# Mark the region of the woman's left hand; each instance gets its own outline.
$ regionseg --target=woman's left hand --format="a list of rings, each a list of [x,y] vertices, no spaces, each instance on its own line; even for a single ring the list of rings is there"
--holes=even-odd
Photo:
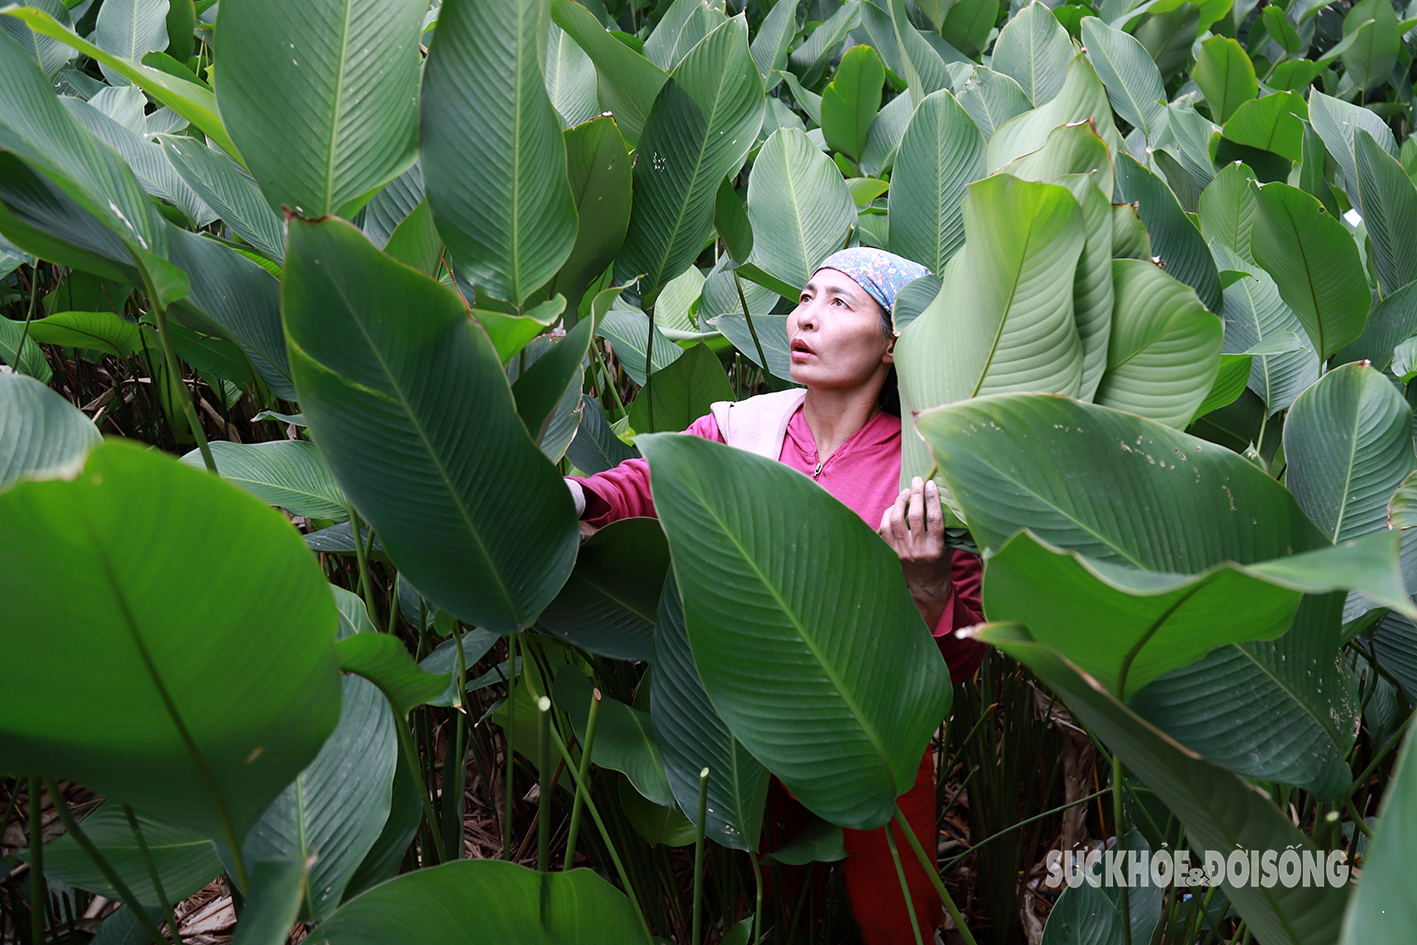
[[[915,477],[910,488],[902,491],[894,504],[884,512],[879,532],[900,558],[907,585],[928,627],[933,631],[943,614],[953,592],[950,549],[945,545],[942,509],[936,483]]]

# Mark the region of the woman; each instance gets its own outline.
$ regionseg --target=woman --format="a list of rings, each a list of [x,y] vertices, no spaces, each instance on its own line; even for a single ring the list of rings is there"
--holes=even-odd
[[[808,475],[873,526],[899,555],[907,585],[927,626],[931,627],[956,682],[972,674],[983,655],[980,643],[955,639],[952,630],[982,621],[979,593],[980,564],[971,554],[951,553],[944,543],[943,519],[936,485],[916,478],[909,489],[899,491],[901,422],[894,389],[892,309],[899,289],[929,270],[881,249],[852,248],[830,255],[810,279],[786,323],[793,379],[806,388],[763,395],[734,404],[715,404],[712,413],[693,422],[687,433],[773,457]],[[845,877],[857,920],[868,945],[915,941],[883,829],[872,831],[845,830]],[[593,528],[627,516],[654,515],[647,462],[634,458],[603,474],[568,480],[583,521]],[[926,751],[914,787],[899,800],[926,851],[935,849],[933,763]],[[912,900],[924,934],[938,925],[943,908],[919,862],[901,845]],[[770,818],[791,829],[791,820],[806,821],[805,811],[783,802],[785,794],[775,782]]]

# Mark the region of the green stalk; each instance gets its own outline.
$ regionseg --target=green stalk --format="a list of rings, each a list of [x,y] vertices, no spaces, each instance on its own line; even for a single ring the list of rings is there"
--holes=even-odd
[[[940,896],[960,935],[967,945],[978,945],[952,898],[945,887],[939,874],[938,867],[926,854],[903,812],[897,803],[894,817],[895,821],[901,828],[903,833],[916,856]]]
[[[765,379],[768,370],[767,361],[752,319],[741,283],[741,279],[734,268],[733,273],[735,284],[748,328],[758,355],[759,363],[764,373]]]
[[[445,850],[441,834],[426,783],[421,770],[418,757],[412,741],[407,719],[400,716],[390,702],[390,708],[395,714],[395,728],[406,763],[419,792],[436,854],[438,863],[446,861]]]
[[[359,582],[361,594],[365,604],[366,612],[372,623],[375,612],[371,604],[371,595],[368,577],[368,553],[365,547],[362,533],[362,524],[351,502],[347,504],[359,572]],[[372,551],[372,528],[370,528],[370,543],[369,547]]]
[[[763,884],[760,865],[757,856],[749,850],[748,856],[753,869],[756,890],[755,895],[755,907],[753,917],[753,924],[752,945],[757,945],[761,939],[761,919],[763,899]]]
[[[698,805],[698,816],[696,828],[694,878],[692,908],[692,945],[700,945],[702,938],[702,879],[704,863],[704,847],[708,781],[711,770],[705,766],[700,773]]]
[[[653,371],[652,355],[654,336],[654,307],[650,307],[648,314],[648,326],[645,373],[646,379],[642,392],[646,398],[648,422],[652,432],[655,428],[653,406],[653,392],[649,389],[651,376]]]
[[[30,291],[30,301],[25,319],[22,328],[22,333],[16,348],[14,369],[20,373],[20,363],[22,359],[23,347],[27,339],[28,329],[36,309],[38,286],[38,263],[31,270]]]
[[[1113,781],[1112,789],[1113,799],[1114,828],[1116,835],[1116,850],[1121,852],[1124,833],[1124,823],[1122,769],[1119,755],[1114,753],[1112,757],[1113,769],[1112,773]],[[1129,894],[1128,886],[1124,882],[1119,888],[1119,907],[1124,945],[1132,945]]]
[[[454,717],[454,756],[457,760],[456,770],[452,773],[453,785],[453,812],[450,818],[446,805],[450,793],[444,789],[444,837],[445,851],[450,850],[453,859],[462,859],[464,850],[462,816],[462,800],[465,782],[467,716],[463,701],[463,688],[466,669],[462,638],[462,627],[459,623],[454,629],[454,637],[457,654],[457,693],[458,703],[453,707]],[[445,760],[444,771],[445,785],[449,776],[448,766]],[[397,607],[393,607],[390,612],[397,613]],[[422,613],[422,604],[420,600],[420,616]],[[397,594],[397,582],[395,582],[395,594]]]
[[[1356,808],[1353,802],[1351,794],[1345,794],[1343,798],[1343,803],[1355,826],[1355,828],[1359,830],[1371,841],[1374,836],[1372,829],[1367,825],[1363,816]]]
[[[586,730],[585,738],[581,747],[582,754],[575,778],[576,787],[563,866],[563,871],[569,870],[573,864],[575,846],[579,829],[582,806],[585,796],[580,786],[588,777],[591,753],[601,701],[601,694],[599,688],[593,688]]]
[[[911,894],[890,824],[884,827],[890,854],[894,864],[914,936],[916,945],[924,945]],[[907,824],[904,829],[913,833]]]
[[[43,829],[41,805],[40,778],[30,777],[29,782],[28,812],[29,816],[29,838],[31,851],[30,864],[30,901],[32,940],[33,945],[45,945],[45,929],[47,922],[47,896],[43,868]]]
[[[156,945],[168,945],[168,940],[161,932],[131,890],[82,830],[74,819],[53,778],[46,778],[45,783],[60,819],[66,830],[100,870],[106,881],[117,891],[125,906],[132,910],[135,919]],[[42,930],[37,937],[37,942],[43,942]],[[37,779],[32,779],[32,791],[37,784]]]
[[[625,411],[625,407],[620,396],[613,377],[609,371],[599,347],[592,343],[590,348],[605,380],[605,384],[611,394],[617,410],[623,415]]]
[[[538,807],[538,871],[544,873],[549,869],[551,830],[551,751],[550,738],[551,700],[543,695],[537,701],[538,716],[539,786]]]
[[[507,708],[507,724],[504,729],[504,757],[506,768],[506,779],[504,805],[503,838],[503,859],[510,861],[512,857],[511,847],[514,780],[514,761],[512,736],[515,708],[515,688],[517,673],[516,653],[518,636],[514,634],[508,637],[508,671],[506,704]]]
[[[207,469],[213,474],[217,474],[217,468],[207,440],[195,408],[195,391],[188,393],[183,382],[168,323],[166,309],[153,285],[145,266],[139,266],[156,321],[165,361],[172,383],[178,390],[178,399],[182,402],[183,408]]]
[[[165,915],[169,920],[172,933],[177,935],[178,925],[175,913],[161,881],[160,875],[136,816],[131,806],[124,804],[123,809],[140,851],[142,857]]]

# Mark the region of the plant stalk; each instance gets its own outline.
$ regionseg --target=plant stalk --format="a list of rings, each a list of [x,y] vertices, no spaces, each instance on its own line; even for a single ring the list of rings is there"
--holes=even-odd
[[[710,769],[705,767],[701,769],[700,776],[696,830],[692,911],[692,945],[700,945],[702,938],[702,888],[704,861],[704,847],[706,820],[707,792]]]
[[[575,779],[576,787],[563,866],[563,871],[569,870],[573,865],[575,846],[579,829],[582,806],[586,797],[581,786],[588,777],[592,747],[602,698],[599,688],[593,688],[586,730],[585,738],[581,747],[582,755]]]
[[[762,939],[761,920],[763,901],[763,883],[760,864],[756,855],[750,851],[749,859],[753,869],[755,884],[755,907],[753,917],[753,924],[752,945],[757,945]]]
[[[513,634],[508,637],[508,670],[506,703],[507,709],[507,723],[503,730],[506,777],[504,802],[503,841],[503,859],[510,861],[512,857],[512,848],[511,844],[512,830],[514,780],[514,757],[512,737],[515,709],[515,690],[517,674],[516,650],[519,635]]]
[[[124,804],[123,809],[138,846],[163,911],[170,923],[170,930],[175,938],[178,934],[178,925],[175,913],[161,881],[160,875],[136,816],[131,806]]]
[[[155,945],[170,945],[167,940],[132,891],[75,821],[54,779],[46,778],[45,783],[60,819],[68,833],[98,868],[108,883],[115,889],[126,906],[132,910],[135,920],[151,938]],[[32,780],[32,788],[36,782]]]
[[[733,273],[735,284],[748,328],[758,355],[759,364],[763,371],[765,378],[768,372],[767,361],[761,343],[757,334],[741,283],[741,279],[734,268]]]
[[[22,332],[16,349],[13,368],[19,373],[23,352],[23,347],[27,339],[28,330],[36,309],[38,286],[38,259],[35,266],[31,268],[30,291],[30,300],[26,316],[22,326]]]
[[[924,945],[911,893],[889,822],[884,828],[888,846],[897,875],[914,936],[916,945]],[[903,829],[909,831],[911,827],[907,824]]]
[[[30,892],[31,928],[33,945],[45,945],[45,929],[47,922],[47,895],[43,867],[43,830],[40,782],[39,777],[30,777],[29,782],[28,815],[29,823],[29,838],[31,851],[30,864]]]
[[[139,265],[156,320],[168,373],[182,403],[183,409],[208,471],[217,475],[217,467],[195,407],[195,391],[188,392],[182,378],[168,322],[166,308],[152,284],[145,267]]]
[[[937,865],[926,854],[903,812],[897,803],[894,815],[895,822],[899,825],[914,853],[940,896],[960,935],[967,945],[978,945],[940,877]]]
[[[544,873],[549,870],[551,827],[550,809],[552,788],[551,783],[551,747],[550,742],[551,700],[543,694],[538,700],[538,734],[539,774],[538,819],[538,847],[537,870]]]
[[[390,710],[395,714],[395,727],[407,766],[419,792],[433,843],[438,863],[444,862],[446,858],[439,822],[434,811],[426,782],[423,776],[416,750],[413,744],[407,718],[401,717],[390,701]]]
[[[650,388],[650,381],[653,370],[652,355],[654,340],[654,309],[652,305],[647,313],[648,319],[648,330],[647,337],[645,373],[646,378],[642,393],[646,398],[647,415],[651,433],[655,430],[653,403],[653,392]]]
[[[1114,829],[1116,836],[1115,850],[1121,851],[1124,834],[1124,789],[1122,783],[1122,769],[1119,754],[1113,753],[1112,760]],[[1132,945],[1130,904],[1128,887],[1124,882],[1119,888],[1119,907],[1124,945]],[[1119,694],[1122,687],[1119,683]]]

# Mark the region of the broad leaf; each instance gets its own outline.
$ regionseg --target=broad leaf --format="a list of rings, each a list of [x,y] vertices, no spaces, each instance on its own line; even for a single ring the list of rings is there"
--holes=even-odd
[[[565,132],[568,177],[578,216],[578,230],[570,253],[556,277],[553,289],[566,298],[568,309],[574,313],[588,288],[607,268],[622,246],[631,211],[632,161],[613,117],[601,116]]]
[[[556,24],[568,33],[595,63],[598,76],[598,91],[601,105],[612,113],[627,142],[634,147],[638,141],[657,95],[667,78],[667,74],[633,49],[614,38],[586,8],[572,0],[552,0],[552,16]]]
[[[1352,40],[1342,55],[1345,75],[1358,89],[1368,90],[1388,82],[1403,46],[1402,33],[1392,4],[1375,0],[1362,0],[1351,7],[1344,19],[1343,30],[1346,40]]]
[[[452,689],[452,704],[458,704],[456,687],[450,687],[447,675],[435,675],[424,670],[415,662],[401,641],[393,635],[375,632],[362,632],[340,639],[337,644],[341,670],[360,676],[374,684],[380,690],[401,723],[410,710],[421,704],[441,704],[445,695]]]
[[[659,372],[684,355],[684,349],[669,340],[657,326],[651,326],[647,317],[641,312],[623,308],[610,309],[598,325],[596,332],[612,343],[617,359],[628,375],[637,383],[643,385],[647,382],[646,356],[653,358],[653,372]],[[654,340],[651,348],[650,339],[652,331]]]
[[[652,433],[637,440],[650,463],[655,504],[673,554],[693,655],[707,694],[734,735],[810,809],[827,820],[858,829],[872,829],[890,820],[897,796],[913,785],[921,750],[951,701],[947,671],[904,586],[897,557],[858,516],[807,479],[776,462],[692,437]]]
[[[931,305],[905,329],[895,349],[904,417],[923,409],[997,391],[1038,389],[1076,396],[1082,383],[1083,353],[1073,314],[1073,276],[1085,242],[1082,213],[1070,192],[1061,186],[1026,182],[1009,175],[996,175],[970,185],[963,209],[968,242],[944,272],[944,288]],[[903,431],[902,483],[932,467],[928,452],[909,431]]]
[[[1031,106],[1027,97],[1016,81],[1006,74],[980,66],[976,68],[957,96],[958,103],[971,115],[987,142],[998,127],[1029,110]]]
[[[21,20],[11,17],[0,20],[0,32],[7,33],[24,47],[27,54],[37,62],[46,76],[52,76],[76,55],[77,51],[50,37],[32,30]],[[67,8],[61,0],[33,0],[30,6],[47,14],[65,28],[72,28],[72,21]]]
[[[222,477],[246,489],[269,504],[283,508],[295,515],[338,521],[348,520],[348,502],[311,442],[298,440],[279,440],[264,443],[242,444],[220,441],[210,443],[210,449]],[[205,468],[200,451],[194,450],[182,457],[182,461],[198,468]]]
[[[1081,34],[1089,58],[1106,88],[1113,107],[1124,120],[1142,131],[1148,140],[1157,140],[1167,128],[1169,111],[1166,106],[1166,94],[1160,73],[1147,50],[1133,36],[1107,25],[1095,17],[1085,17],[1081,23]]]
[[[780,128],[769,137],[754,161],[747,194],[747,214],[753,230],[756,262],[766,271],[793,286],[804,286],[820,262],[830,253],[841,248],[857,218],[856,208],[839,170],[801,131]]]
[[[787,65],[789,46],[797,30],[796,10],[793,5],[775,4],[765,17],[752,39],[750,47],[752,57],[767,91],[771,92],[781,79],[780,73]]]
[[[539,453],[517,414],[497,355],[486,335],[469,321],[461,300],[432,280],[382,256],[353,226],[330,220],[322,222],[292,221],[282,301],[296,384],[309,428],[332,473],[356,508],[377,530],[389,554],[429,600],[467,622],[505,633],[530,625],[558,591],[572,565],[577,538],[571,501],[552,465]],[[410,517],[410,501],[424,512]]]
[[[661,529],[653,519],[630,518],[608,524],[580,546],[576,565],[560,594],[541,614],[541,625],[574,646],[616,659],[649,660],[653,654],[655,625],[664,575],[669,565],[668,549]]]
[[[1394,349],[1417,332],[1417,285],[1409,284],[1374,305],[1366,321],[1361,336],[1337,353],[1336,360],[1340,363],[1357,360],[1369,360],[1377,369],[1385,371],[1393,364]]]
[[[180,901],[196,892],[217,877],[223,869],[212,841],[194,832],[145,816],[137,816],[138,825],[169,902]],[[120,804],[107,802],[81,821],[81,829],[140,902],[146,905],[160,905],[162,901],[154,886],[145,856],[132,826]],[[63,835],[44,846],[44,868],[46,875],[100,895],[117,898],[118,894],[87,854],[69,835]]]
[[[995,170],[1015,159],[1044,146],[1050,133],[1060,125],[1094,120],[1098,134],[1109,143],[1120,144],[1112,118],[1112,110],[1104,87],[1084,54],[1078,53],[1068,65],[1065,82],[1057,95],[1041,105],[1012,119],[1000,127],[989,140],[986,163],[989,170]]]
[[[1357,173],[1358,208],[1372,245],[1371,253],[1380,294],[1387,297],[1417,278],[1417,189],[1399,161],[1386,152],[1365,130],[1358,129],[1354,138]]]
[[[624,773],[641,795],[657,804],[672,807],[675,803],[666,778],[648,713],[602,695],[594,742],[591,749],[591,759],[597,765]],[[557,673],[554,686],[556,700],[571,722],[578,740],[584,743],[593,691],[592,683],[577,666],[563,666]]]
[[[1410,731],[1397,760],[1378,814],[1378,832],[1368,847],[1362,876],[1343,922],[1341,945],[1358,945],[1362,943],[1400,943],[1417,923],[1417,904],[1405,879],[1406,853],[1417,840],[1417,812],[1414,808],[1417,784],[1417,750]]]
[[[1051,100],[1063,87],[1069,64],[1076,53],[1067,34],[1046,4],[1036,1],[1027,5],[1009,20],[1000,33],[993,49],[992,68],[1014,79],[1034,106],[1039,106]]]
[[[88,418],[46,385],[35,379],[18,373],[0,372],[0,489],[22,478],[47,478],[58,470],[79,465],[88,451],[100,442],[99,432]]]
[[[165,49],[168,45],[166,22],[168,4],[163,0],[114,0],[100,6],[90,39],[97,46],[116,57],[130,61],[139,61],[147,52]],[[100,69],[112,85],[126,85],[127,79],[100,61]]]
[[[635,197],[626,241],[614,265],[617,279],[628,281],[640,276],[643,303],[651,306],[661,287],[691,264],[713,232],[714,205],[719,182],[740,164],[754,143],[765,109],[762,84],[748,50],[746,22],[736,17],[720,26],[688,53],[659,92],[637,147],[640,157],[634,169]]]
[[[1273,277],[1286,304],[1295,312],[1323,361],[1359,335],[1370,310],[1371,298],[1356,246],[1342,224],[1324,211],[1319,201],[1300,190],[1279,182],[1256,187],[1258,207],[1252,238],[1253,258]]]
[[[917,108],[900,143],[888,203],[891,251],[924,265],[933,272],[943,272],[943,268],[964,242],[964,220],[960,203],[965,199],[966,185],[985,176],[984,141],[974,121],[949,91],[941,90],[926,97]]]
[[[1257,205],[1254,193],[1248,182],[1254,177],[1253,171],[1245,164],[1237,162],[1225,166],[1205,189],[1199,201],[1199,211],[1202,235],[1207,242],[1217,241],[1244,259],[1250,259],[1251,236]]]
[[[1378,144],[1392,156],[1398,157],[1398,148],[1392,132],[1382,118],[1370,109],[1331,97],[1314,88],[1309,97],[1309,118],[1313,131],[1318,134],[1325,148],[1334,158],[1343,172],[1342,184],[1347,188],[1352,203],[1357,204],[1356,191],[1358,180],[1356,152],[1356,137],[1360,131],[1367,131]],[[1311,163],[1306,155],[1306,166]],[[1315,166],[1323,162],[1314,161]]]
[[[1236,40],[1223,36],[1216,36],[1201,42],[1201,49],[1192,74],[1193,79],[1201,88],[1215,121],[1223,126],[1243,102],[1254,99],[1258,93],[1255,71],[1250,59]]]
[[[595,65],[566,32],[553,23],[549,25],[544,69],[547,94],[563,123],[569,128],[595,119],[600,113],[595,84]]]
[[[734,400],[733,393],[718,358],[707,345],[700,343],[691,348],[664,370],[654,374],[638,394],[630,409],[630,424],[638,432],[681,432],[695,420],[706,415],[714,402]]]
[[[1297,93],[1281,91],[1264,97],[1243,102],[1224,125],[1224,136],[1227,140],[1280,155],[1292,164],[1302,161],[1303,120],[1308,116],[1307,105]],[[1287,174],[1288,166],[1280,163],[1280,169]]]
[[[238,928],[232,939],[232,945],[278,945],[288,938],[291,926],[297,917],[310,877],[310,861],[298,855],[257,861],[251,869],[250,884],[246,891],[246,899]]]
[[[1115,199],[1137,204],[1137,212],[1149,233],[1153,252],[1159,257],[1167,273],[1195,290],[1201,302],[1217,316],[1223,313],[1223,294],[1215,264],[1200,232],[1185,214],[1171,189],[1159,178],[1126,153],[1118,153],[1115,158],[1116,184]]]
[[[644,43],[643,56],[668,73],[681,61],[690,49],[724,21],[723,4],[706,3],[695,0],[673,0]]]
[[[12,613],[3,644],[14,665],[44,666],[41,651],[62,641],[67,654],[62,687],[46,672],[17,673],[0,692],[0,768],[41,772],[82,782],[107,796],[234,846],[291,779],[313,758],[338,719],[340,697],[334,642],[336,616],[326,581],[309,552],[281,515],[232,485],[136,445],[114,442],[95,448],[76,479],[18,483],[0,495],[0,587]],[[243,574],[244,581],[215,590],[209,578],[212,571]],[[75,515],[90,524],[74,529]]]
[[[577,214],[566,172],[566,149],[558,119],[546,92],[542,70],[548,25],[549,0],[521,0],[504,6],[453,0],[441,9],[437,35],[427,62],[419,112],[421,159],[429,201],[440,232],[462,269],[480,290],[518,306],[552,278],[567,259],[576,240]]]
[[[161,141],[171,163],[187,184],[237,234],[277,261],[284,258],[284,221],[270,209],[254,179],[230,158],[186,136],[162,136]]]
[[[624,460],[639,455],[636,450],[619,439],[613,431],[601,402],[583,394],[582,418],[575,435],[566,452],[566,458],[585,474],[592,474],[608,470]]]
[[[841,152],[854,161],[859,161],[865,149],[869,129],[880,107],[881,91],[885,82],[884,67],[874,49],[864,44],[852,47],[842,58],[834,78],[822,94],[822,127],[826,142],[831,149]]]
[[[724,314],[713,319],[711,324],[732,343],[734,347],[755,364],[759,363],[758,347],[761,346],[763,357],[767,359],[766,369],[773,375],[783,380],[790,381],[791,358],[786,332],[786,315],[752,315],[752,331],[742,314]],[[752,338],[755,331],[757,336],[757,342]]]

